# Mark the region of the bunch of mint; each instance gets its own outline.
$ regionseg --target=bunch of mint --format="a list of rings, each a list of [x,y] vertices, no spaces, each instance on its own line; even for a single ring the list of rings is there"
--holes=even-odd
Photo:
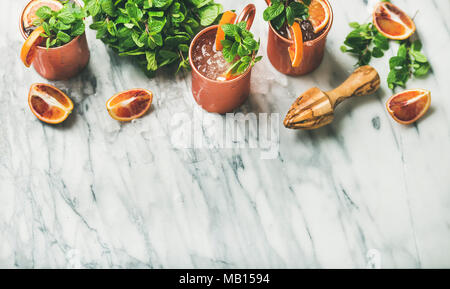
[[[64,1],[62,10],[54,11],[49,6],[41,6],[36,12],[36,16],[39,18],[32,24],[36,26],[42,26],[45,32],[43,35],[46,39],[46,47],[51,48],[58,47],[68,43],[76,37],[82,35],[85,31],[85,26],[84,19],[86,15],[83,8],[72,2]]]
[[[276,30],[280,30],[286,23],[291,27],[296,19],[302,20],[306,20],[309,16],[309,5],[311,4],[311,0],[304,0],[300,2],[293,0],[272,0],[270,7],[266,8],[263,14],[264,21],[270,21]]]
[[[93,18],[93,24],[89,27],[97,31],[97,37],[122,56],[132,56],[144,67],[149,76],[153,76],[158,69],[162,67],[175,65],[179,68],[190,68],[188,57],[189,46],[193,38],[201,29],[214,23],[222,12],[222,6],[211,0],[84,0],[86,9]]]
[[[225,34],[225,40],[222,40],[223,49],[222,52],[226,61],[233,64],[227,72],[231,72],[232,75],[238,75],[243,73],[255,65],[256,62],[260,61],[263,57],[256,57],[260,47],[260,41],[256,41],[253,34],[246,29],[247,22],[241,22],[237,24],[225,24],[221,26]]]
[[[390,71],[387,80],[389,88],[393,90],[399,86],[405,88],[408,80],[413,76],[419,77],[427,75],[430,71],[431,67],[426,56],[421,52],[422,48],[422,44],[419,40],[412,42],[410,38],[401,42],[397,55],[393,57],[389,60]],[[381,34],[372,23],[363,24],[353,23],[349,24],[354,30],[349,33],[341,49],[345,53],[351,53],[357,57],[358,61],[355,66],[361,66],[368,65],[373,57],[380,58],[384,56],[384,52],[389,49],[390,44],[389,39]]]
[[[348,25],[354,30],[350,32],[346,38],[344,43],[345,45],[341,46],[341,51],[349,53],[355,55],[358,59],[356,66],[361,66],[368,65],[373,57],[380,58],[384,56],[384,51],[389,50],[389,40],[378,31],[375,26],[371,23],[365,24],[361,24],[353,22]]]
[[[398,51],[397,56],[392,57],[389,62],[390,70],[387,81],[390,89],[394,89],[398,86],[405,88],[407,82],[412,75],[419,77],[424,76],[428,74],[431,68],[431,66],[426,56],[421,52],[422,48],[422,44],[419,39],[413,42],[409,40],[404,40],[401,44]]]

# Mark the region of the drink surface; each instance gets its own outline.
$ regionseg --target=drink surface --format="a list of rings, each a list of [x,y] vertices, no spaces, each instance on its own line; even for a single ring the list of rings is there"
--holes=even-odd
[[[305,42],[313,40],[319,37],[326,29],[326,27],[319,32],[320,33],[315,33],[312,25],[310,21],[308,20],[303,20],[299,22],[302,32],[303,37],[303,41]],[[287,24],[286,26],[285,24],[278,32],[280,35],[288,39],[290,39],[290,37]]]
[[[216,30],[211,30],[203,35],[203,36],[196,41],[193,51],[193,60],[194,65],[201,74],[206,77],[212,80],[221,80],[223,75],[232,65],[225,60],[221,51],[217,51],[215,47],[215,40]]]

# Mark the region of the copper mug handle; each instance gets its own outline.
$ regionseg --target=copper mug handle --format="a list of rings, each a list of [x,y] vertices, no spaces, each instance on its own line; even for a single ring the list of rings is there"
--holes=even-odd
[[[240,23],[241,22],[246,21],[247,23],[246,29],[249,31],[254,21],[256,13],[256,8],[254,4],[248,4],[243,10],[237,19],[236,23]]]

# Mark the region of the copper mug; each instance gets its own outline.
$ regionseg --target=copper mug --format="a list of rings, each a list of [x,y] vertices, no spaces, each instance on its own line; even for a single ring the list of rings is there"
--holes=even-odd
[[[45,47],[37,47],[36,55],[34,60],[33,65],[37,73],[49,80],[65,80],[75,76],[83,70],[89,62],[90,54],[85,33],[84,33],[63,46],[48,49]],[[24,39],[28,39],[24,29],[23,20],[23,14],[32,1],[30,1],[25,8],[24,8],[20,18],[20,30]],[[80,5],[76,0],[76,4]]]
[[[277,32],[270,22],[269,23],[268,43],[267,50],[268,58],[274,67],[283,74],[295,76],[304,75],[314,71],[321,63],[323,59],[325,50],[326,39],[332,27],[334,15],[332,8],[328,0],[324,0],[329,8],[330,14],[330,19],[328,25],[319,37],[313,40],[304,42],[303,47],[303,58],[299,67],[292,67],[292,64],[288,50],[289,46],[293,44],[293,41],[282,36]],[[270,5],[270,0],[266,0],[267,4]]]
[[[234,79],[226,81],[219,81],[210,79],[202,75],[195,66],[193,62],[193,50],[195,47],[198,40],[204,35],[212,30],[217,31],[219,25],[215,25],[204,29],[196,35],[190,46],[189,53],[190,64],[192,68],[192,92],[195,100],[202,108],[209,112],[223,114],[231,112],[245,102],[250,93],[250,86],[251,72],[252,68],[249,68],[246,72]],[[244,9],[237,19],[236,23],[239,23],[243,21],[247,21],[247,29],[250,30],[254,20],[256,12],[256,8],[254,4],[249,4]]]

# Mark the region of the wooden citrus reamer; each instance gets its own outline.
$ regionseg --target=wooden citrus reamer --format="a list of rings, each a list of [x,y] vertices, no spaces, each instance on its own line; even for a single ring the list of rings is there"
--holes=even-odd
[[[372,66],[362,66],[354,71],[352,75],[342,84],[337,88],[328,92],[324,92],[316,87],[310,89],[300,96],[291,107],[284,121],[285,128],[293,129],[316,129],[329,124],[334,120],[334,113],[336,106],[345,100],[355,96],[363,96],[375,93],[380,88],[380,78],[378,73]]]

